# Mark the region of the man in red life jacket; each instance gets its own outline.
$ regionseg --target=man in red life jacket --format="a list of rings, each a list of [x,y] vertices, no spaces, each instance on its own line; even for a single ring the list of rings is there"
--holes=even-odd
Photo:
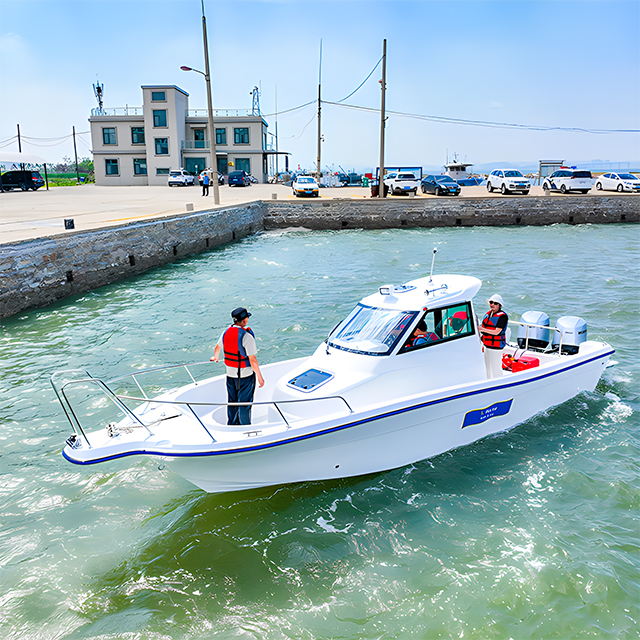
[[[506,344],[506,333],[508,321],[508,315],[502,310],[503,300],[499,294],[495,294],[489,299],[490,311],[484,316],[480,330],[483,346],[485,365],[488,378],[494,378],[503,376],[502,367],[502,351]]]
[[[222,351],[224,354],[224,361],[226,366],[228,402],[253,402],[256,381],[257,377],[259,387],[264,387],[264,380],[260,370],[256,356],[257,350],[254,333],[247,325],[251,314],[244,308],[236,308],[231,313],[233,320],[233,325],[224,331],[215,347],[212,361],[218,362]],[[251,421],[251,406],[228,406],[228,424],[250,425]]]

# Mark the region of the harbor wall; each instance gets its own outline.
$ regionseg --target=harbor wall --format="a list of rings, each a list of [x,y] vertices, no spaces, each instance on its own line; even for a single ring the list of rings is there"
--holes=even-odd
[[[348,200],[257,201],[220,209],[183,214],[87,231],[72,231],[39,239],[0,245],[0,319],[28,309],[45,306],[57,300],[94,289],[242,238],[262,230],[293,227],[313,229],[365,229],[427,227],[452,227],[605,223],[631,223],[640,221],[640,198],[611,196],[519,197],[471,198],[452,199],[393,198],[382,202],[374,199]]]

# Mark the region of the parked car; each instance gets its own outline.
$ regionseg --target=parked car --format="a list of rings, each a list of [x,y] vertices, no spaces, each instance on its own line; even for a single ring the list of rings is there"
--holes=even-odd
[[[398,193],[412,193],[416,194],[420,183],[418,178],[412,173],[398,173],[392,172],[384,178],[383,183],[389,187],[389,191],[391,195]]]
[[[513,169],[506,169],[500,170],[499,169],[491,172],[487,178],[487,190],[492,193],[495,189],[499,189],[503,195],[518,191],[525,195],[529,193],[531,187],[531,183],[520,171]]]
[[[201,185],[202,187],[203,183],[204,176],[207,172],[209,174],[210,182],[211,185],[212,176],[212,172],[210,168],[201,172],[198,177],[200,187]],[[224,182],[224,175],[219,173],[218,178],[218,184],[223,186]]]
[[[237,170],[229,173],[228,178],[228,186],[247,186],[251,185],[251,181],[250,176],[246,171],[242,170]]]
[[[561,169],[554,172],[548,177],[544,179],[542,187],[546,191],[559,191],[564,194],[573,191],[578,191],[585,194],[591,189],[592,183],[592,176],[590,171],[565,169]]]
[[[421,191],[425,194],[429,193],[437,195],[451,195],[456,196],[460,194],[461,188],[459,184],[449,176],[443,175],[426,175],[421,182]]]
[[[597,178],[596,185],[595,184],[597,190],[612,190],[620,192],[626,191],[640,193],[640,179],[634,175],[629,173],[607,173]]]
[[[9,191],[15,188],[21,188],[24,192],[29,189],[36,190],[46,184],[40,173],[36,171],[29,171],[19,170],[17,171],[8,171],[1,175],[2,187],[3,191]]]
[[[315,197],[319,197],[319,186],[315,179],[311,176],[301,175],[296,177],[295,181],[292,183],[293,195],[297,197],[304,195]]]
[[[189,173],[183,169],[177,170],[171,170],[169,174],[168,181],[168,186],[184,186],[195,185],[194,176]]]

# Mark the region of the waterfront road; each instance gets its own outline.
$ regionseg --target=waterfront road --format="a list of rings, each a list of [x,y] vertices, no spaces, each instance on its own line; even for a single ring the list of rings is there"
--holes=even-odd
[[[0,244],[21,241],[65,233],[65,219],[73,220],[75,230],[88,230],[113,226],[135,221],[215,208],[212,196],[201,197],[201,187],[135,186],[97,186],[92,184],[69,187],[59,187],[26,192],[16,191],[0,193]],[[220,187],[221,207],[259,200],[302,201],[292,195],[291,188],[283,185],[255,184],[248,187],[230,187],[226,185]],[[322,188],[321,199],[370,199],[370,189],[361,187]],[[484,187],[463,187],[460,198],[505,198],[499,193],[489,194]],[[588,194],[636,198],[636,194],[617,194],[609,192],[597,192],[594,187]],[[523,198],[544,195],[542,188],[537,186],[532,188],[529,196],[517,195],[507,197]],[[418,193],[415,198],[438,198]],[[393,196],[392,199],[408,199],[410,196]],[[560,194],[553,194],[548,197],[567,197]],[[587,197],[573,193],[572,197]]]

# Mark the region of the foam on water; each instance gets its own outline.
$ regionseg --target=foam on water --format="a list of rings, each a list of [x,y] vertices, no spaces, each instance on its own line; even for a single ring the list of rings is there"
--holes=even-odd
[[[638,232],[633,225],[556,227],[316,232],[301,230],[264,234],[5,321],[0,332],[0,355],[3,361],[1,430],[0,637],[9,639],[166,638],[606,638],[637,637],[640,599],[639,388]],[[223,495],[206,495],[150,460],[136,457],[80,469],[63,461],[59,451],[70,430],[47,379],[54,370],[79,367],[105,379],[159,364],[207,360],[232,308],[242,305],[251,309],[262,363],[309,354],[359,299],[384,283],[401,283],[429,272],[433,245],[439,248],[435,271],[475,275],[485,281],[476,302],[499,290],[513,318],[530,308],[547,311],[553,322],[563,314],[586,318],[590,339],[604,338],[616,348],[616,367],[607,370],[593,393],[581,395],[507,432],[408,467],[365,477],[284,486]],[[93,398],[86,409],[97,418],[105,408]]]

